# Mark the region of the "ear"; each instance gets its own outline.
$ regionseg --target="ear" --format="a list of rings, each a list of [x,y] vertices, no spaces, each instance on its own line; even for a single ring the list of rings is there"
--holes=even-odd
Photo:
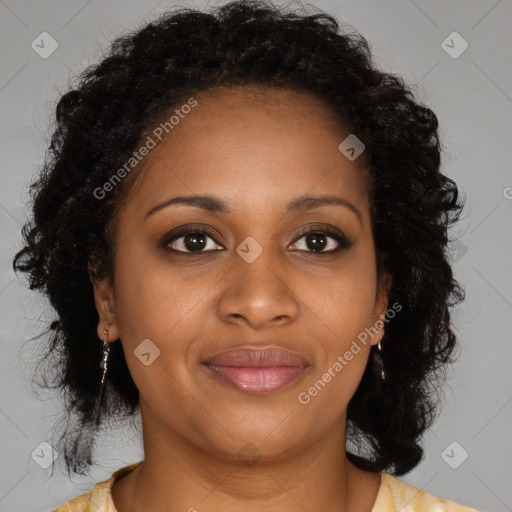
[[[114,294],[113,287],[108,277],[99,279],[94,276],[94,273],[90,272],[91,281],[93,286],[95,306],[98,313],[99,319],[97,328],[97,332],[99,339],[109,342],[116,341],[119,337],[118,330],[114,313],[115,309]]]
[[[376,345],[381,341],[384,335],[384,327],[385,323],[384,318],[388,308],[388,303],[389,293],[392,282],[391,276],[385,272],[382,276],[378,287],[374,310],[374,321],[372,325],[377,329],[377,333],[372,336],[371,344]]]

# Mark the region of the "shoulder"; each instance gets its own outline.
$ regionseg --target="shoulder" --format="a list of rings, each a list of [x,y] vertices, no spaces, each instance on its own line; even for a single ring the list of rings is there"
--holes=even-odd
[[[78,496],[55,509],[51,512],[97,512],[99,509],[103,512],[116,512],[112,498],[111,491],[112,486],[116,479],[123,476],[137,467],[142,461],[124,467],[114,472],[110,478],[96,484],[92,490],[88,493]]]
[[[111,484],[110,485],[110,479],[97,483],[92,490],[88,493],[80,495],[55,509],[51,512],[91,512],[94,510],[100,510],[103,512],[116,512],[115,509],[108,504]]]
[[[481,512],[476,509],[467,507],[452,501],[445,499],[439,498],[419,488],[409,485],[388,473],[381,473],[381,487],[379,491],[375,505],[372,512],[393,512],[397,511],[404,512]]]

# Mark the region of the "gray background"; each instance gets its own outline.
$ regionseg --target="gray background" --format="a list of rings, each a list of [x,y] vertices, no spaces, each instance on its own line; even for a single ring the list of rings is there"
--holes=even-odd
[[[417,83],[416,93],[439,117],[444,148],[443,171],[454,179],[468,198],[462,221],[452,235],[456,275],[466,289],[467,301],[456,311],[455,320],[461,343],[460,359],[448,372],[441,415],[425,439],[426,457],[415,470],[400,478],[431,493],[481,509],[494,512],[512,510],[512,386],[510,328],[508,323],[512,315],[511,228],[512,194],[511,151],[512,76],[510,72],[512,4],[510,0],[446,1],[395,0],[391,1],[317,0],[311,4],[352,25],[370,41],[378,65],[405,77],[409,83]],[[29,382],[33,364],[32,345],[23,343],[46,327],[52,313],[42,297],[26,290],[13,274],[11,260],[20,243],[20,228],[26,217],[26,186],[37,171],[46,149],[54,103],[72,76],[99,59],[111,38],[148,20],[177,2],[131,0],[125,1],[0,0],[1,39],[0,44],[1,171],[0,210],[1,241],[0,264],[0,461],[0,511],[45,511],[91,488],[93,483],[108,477],[115,469],[141,459],[142,451],[136,430],[123,427],[101,439],[98,451],[99,465],[88,478],[73,478],[72,482],[59,472],[50,479],[50,470],[42,470],[30,456],[40,443],[49,440],[50,428],[61,408],[57,399],[38,399],[32,395]],[[449,56],[440,44],[455,30],[469,43],[468,49],[457,58]],[[43,32],[48,32],[58,43],[58,49],[44,60],[31,47],[31,43]],[[206,2],[179,2],[181,6],[204,7]],[[454,470],[444,459],[455,465],[461,462],[465,450],[469,456]],[[460,48],[460,40],[449,45]]]

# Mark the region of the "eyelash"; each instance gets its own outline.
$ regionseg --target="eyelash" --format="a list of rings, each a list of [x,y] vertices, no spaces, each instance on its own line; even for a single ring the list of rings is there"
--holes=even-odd
[[[292,244],[295,244],[306,235],[313,234],[321,234],[333,239],[339,244],[337,248],[333,250],[321,252],[306,250],[307,251],[299,250],[299,252],[305,252],[320,256],[325,256],[335,254],[348,249],[354,244],[344,236],[339,233],[324,228],[308,227],[301,231],[299,235]],[[214,251],[216,250],[184,251],[169,248],[168,246],[173,242],[189,234],[202,234],[212,239],[216,244],[221,245],[210,231],[206,229],[197,227],[187,227],[171,235],[164,236],[159,246],[173,253],[191,255],[200,255]]]

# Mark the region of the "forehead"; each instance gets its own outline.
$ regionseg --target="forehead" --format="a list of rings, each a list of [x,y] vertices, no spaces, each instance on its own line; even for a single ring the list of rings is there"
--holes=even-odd
[[[218,88],[213,91],[194,95],[197,105],[186,114],[182,114],[178,123],[156,146],[146,158],[136,190],[138,194],[157,201],[172,193],[210,193],[224,196],[230,204],[236,204],[237,200],[250,201],[252,208],[267,208],[269,202],[275,205],[304,194],[339,193],[362,199],[366,196],[365,170],[359,162],[352,162],[339,152],[338,146],[348,133],[323,101],[312,94],[284,89],[266,89],[259,87],[238,87],[234,88]],[[179,105],[168,113],[167,119],[178,109]]]

